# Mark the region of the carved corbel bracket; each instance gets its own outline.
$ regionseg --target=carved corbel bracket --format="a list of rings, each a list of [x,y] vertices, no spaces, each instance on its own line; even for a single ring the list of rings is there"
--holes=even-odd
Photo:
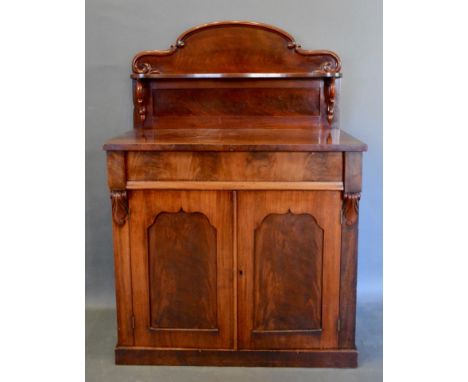
[[[325,81],[325,96],[327,108],[327,120],[330,126],[332,122],[334,117],[335,102],[336,90],[335,82],[335,78],[330,78]]]
[[[128,205],[127,194],[126,190],[111,190],[111,194],[110,196],[112,203],[112,211],[113,221],[119,226],[124,225],[128,216]]]
[[[145,103],[145,90],[142,81],[138,80],[136,80],[135,90],[134,101],[134,111],[142,125],[143,124],[146,118],[146,107],[144,103]]]
[[[358,218],[359,214],[359,203],[361,195],[360,193],[344,193],[343,205],[342,214],[343,218],[343,222],[345,225],[350,227],[357,223]]]

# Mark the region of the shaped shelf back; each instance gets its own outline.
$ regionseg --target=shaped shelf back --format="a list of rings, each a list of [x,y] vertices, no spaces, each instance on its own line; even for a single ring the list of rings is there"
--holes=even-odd
[[[287,32],[275,27],[253,22],[227,21],[201,25],[184,32],[168,50],[139,52],[133,59],[132,72],[134,99],[134,128],[198,128],[205,125],[220,128],[259,126],[263,128],[304,127],[312,126],[337,127],[336,115],[341,63],[340,59],[335,53],[324,50],[303,50]]]

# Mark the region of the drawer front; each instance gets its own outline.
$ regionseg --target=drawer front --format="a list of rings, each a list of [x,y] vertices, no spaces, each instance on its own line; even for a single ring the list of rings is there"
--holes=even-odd
[[[287,181],[294,182],[315,181],[334,182],[342,180],[342,168],[343,164],[342,153],[336,152],[227,152],[220,153],[213,152],[128,152],[127,157],[127,180],[132,181],[256,181]]]

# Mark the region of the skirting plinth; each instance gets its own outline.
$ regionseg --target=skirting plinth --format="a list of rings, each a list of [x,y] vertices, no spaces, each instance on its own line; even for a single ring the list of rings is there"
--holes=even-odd
[[[178,349],[174,350],[137,347],[117,347],[115,351],[115,363],[121,365],[170,365],[177,366],[181,365],[202,366],[245,366],[276,367],[314,367],[337,368],[357,368],[358,351],[354,349],[336,350],[302,350],[298,351],[290,350],[277,350],[273,351],[263,350],[186,350]]]

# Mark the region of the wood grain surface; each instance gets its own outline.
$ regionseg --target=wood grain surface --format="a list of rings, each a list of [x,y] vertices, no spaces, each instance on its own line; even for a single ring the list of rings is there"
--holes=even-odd
[[[343,159],[341,153],[303,152],[198,152],[128,152],[127,157],[127,172],[129,181],[142,181],[146,180],[159,181],[175,180],[188,181],[298,181],[342,181]]]
[[[254,314],[253,333],[289,333],[293,331],[321,330],[323,231],[311,214],[294,214],[289,211],[283,214],[268,214],[254,232]]]
[[[160,123],[158,128],[133,130],[110,140],[104,146],[104,150],[139,151],[258,151],[264,152],[273,151],[335,152],[346,151],[367,151],[367,145],[341,130],[317,128],[311,127],[308,119],[272,117],[268,119],[257,117],[255,119],[243,118],[224,119],[199,117],[191,120],[176,118]],[[175,124],[181,128],[175,129],[165,128],[165,124]]]
[[[339,311],[340,243],[340,191],[239,191],[238,196],[238,297],[239,349],[291,349],[336,348],[338,344],[337,322]],[[282,226],[270,234],[271,243],[269,253],[271,260],[265,258],[268,253],[256,252],[262,248],[255,245],[255,232],[269,214],[288,214],[288,212],[297,215],[306,214],[312,216],[320,228],[309,222],[310,232],[301,232],[306,226],[297,223],[287,227]],[[274,314],[273,318],[282,316],[288,326],[286,331],[255,331],[254,312],[260,312],[271,303],[269,308]],[[290,296],[291,301],[284,303],[284,292],[294,284],[296,296]],[[287,231],[297,239],[300,234],[305,235],[293,243],[280,233]],[[323,253],[318,250],[320,230],[323,230]],[[300,306],[299,301],[306,301],[310,298],[314,299],[310,303],[309,308]],[[304,265],[309,265],[310,269],[300,269],[300,261],[304,261]],[[317,325],[318,314],[321,309],[321,325]],[[292,254],[296,255],[296,259],[280,255]],[[303,330],[305,326],[309,328],[322,330]],[[289,231],[294,228],[299,231],[293,233]],[[321,263],[321,269],[313,269]],[[321,300],[323,302],[321,308],[317,307]],[[261,278],[259,272],[266,272]],[[312,236],[312,240],[306,236]]]
[[[150,284],[151,328],[182,329],[217,329],[217,301],[216,230],[210,223],[206,215],[199,212],[187,213],[182,210],[176,213],[161,212],[148,229],[149,284]]]
[[[206,350],[185,350],[181,349],[171,350],[131,347],[116,347],[116,364],[125,365],[168,365],[179,366],[183,365],[204,366],[225,366],[278,367],[315,367],[338,368],[356,368],[358,355],[357,350],[313,350],[309,351],[299,350],[268,351],[262,350],[249,351],[243,350],[238,351]]]
[[[358,227],[362,177],[362,154],[368,146],[340,129],[340,99],[341,59],[332,51],[303,49],[292,36],[279,28],[255,22],[228,21],[206,24],[184,31],[167,50],[140,51],[132,61],[133,130],[106,142],[108,182],[112,204],[118,339],[116,353],[116,364],[326,367],[356,367],[355,331]]]
[[[316,72],[323,75],[330,73],[338,73],[341,68],[341,61],[335,53],[328,51],[311,51],[301,48],[291,35],[277,27],[255,22],[237,21],[221,21],[198,26],[182,33],[168,50],[158,51],[144,51],[137,54],[134,58],[132,66],[133,73],[138,74],[182,73],[186,74],[199,73],[243,73],[247,72],[264,73]]]
[[[223,191],[130,191],[130,212],[132,216],[130,227],[132,261],[133,301],[135,320],[135,346],[141,346],[179,348],[233,348],[233,312],[232,203],[232,193]],[[158,216],[162,216],[164,220],[158,222]]]

